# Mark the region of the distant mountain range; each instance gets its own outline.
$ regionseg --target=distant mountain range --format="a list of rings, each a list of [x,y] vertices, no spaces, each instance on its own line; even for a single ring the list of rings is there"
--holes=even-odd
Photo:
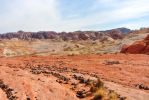
[[[0,34],[0,39],[8,39],[17,38],[23,40],[40,39],[56,39],[60,40],[60,39],[65,41],[70,40],[98,40],[102,39],[106,37],[109,37],[113,39],[121,39],[126,35],[129,33],[133,33],[133,31],[129,29],[125,28],[115,28],[117,29],[113,29],[104,31],[83,31],[67,32],[62,32],[58,33],[53,31],[47,31],[31,32],[23,32],[25,31],[12,32],[8,33]]]
[[[115,28],[117,29],[113,29],[104,31],[102,32],[109,32],[113,30],[117,30],[121,32],[122,33],[126,33],[126,34],[130,32],[131,30],[127,28]]]

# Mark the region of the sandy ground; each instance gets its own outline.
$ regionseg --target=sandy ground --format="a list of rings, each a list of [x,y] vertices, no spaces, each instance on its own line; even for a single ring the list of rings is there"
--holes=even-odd
[[[37,65],[45,65],[61,67],[75,68],[81,71],[89,73],[93,73],[97,75],[104,81],[106,86],[111,89],[114,90],[121,95],[127,97],[128,100],[148,100],[149,98],[149,90],[139,89],[135,86],[138,84],[142,84],[149,87],[149,61],[148,63],[149,56],[147,55],[143,55],[121,54],[104,54],[102,55],[85,55],[63,56],[31,56],[13,57],[9,58],[1,57],[0,60],[1,61],[0,66],[0,78],[3,82],[5,84],[11,89],[14,89],[12,94],[22,99],[18,99],[20,100],[25,100],[29,97],[32,100],[59,100],[61,97],[61,100],[76,100],[78,99],[73,92],[69,90],[69,89],[54,81],[52,80],[56,80],[54,76],[48,77],[41,75],[35,75],[29,72],[26,68],[28,64],[32,65],[32,67],[37,67]],[[6,93],[7,92],[0,89],[0,98],[4,98],[3,100],[7,99]]]
[[[21,69],[5,67],[1,66],[0,73],[0,79],[4,81],[2,82],[10,88],[8,89],[3,90],[0,90],[0,100],[60,100],[60,98],[63,100],[77,100],[77,98],[74,93],[71,92],[71,91],[57,83],[55,78],[51,76],[50,77],[46,77],[42,75],[35,75],[27,71]],[[10,89],[12,89],[13,89],[11,93],[10,94],[9,90]],[[14,98],[17,97],[16,99]]]

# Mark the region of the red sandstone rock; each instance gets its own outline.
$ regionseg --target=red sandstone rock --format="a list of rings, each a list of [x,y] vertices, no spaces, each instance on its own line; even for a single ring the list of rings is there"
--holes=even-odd
[[[129,46],[130,45],[125,45],[127,44],[123,45],[122,50],[121,48],[121,53],[126,53],[127,49]]]
[[[129,53],[135,54],[139,53],[143,53],[142,52],[145,48],[146,44],[144,42],[140,41],[137,42],[128,47],[126,52]]]
[[[144,50],[143,53],[149,54],[149,45],[147,45]]]
[[[121,53],[128,53],[135,54],[139,54],[143,53],[144,54],[148,54],[149,52],[149,34],[144,40],[140,41],[138,41],[129,46],[123,46],[121,50]]]
[[[147,40],[149,41],[149,35],[144,39]]]

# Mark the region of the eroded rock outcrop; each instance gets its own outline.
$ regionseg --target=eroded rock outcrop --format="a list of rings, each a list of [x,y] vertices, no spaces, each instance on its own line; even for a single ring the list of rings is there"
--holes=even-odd
[[[13,32],[2,34],[0,34],[0,39],[10,39],[17,38],[23,40],[40,39],[54,39],[58,40],[57,39],[66,41],[69,40],[99,40],[106,36],[107,36],[113,39],[122,39],[125,35],[126,34],[130,32],[132,30],[125,28],[118,28],[116,29],[109,30],[103,31],[83,31],[67,32],[62,32],[58,33],[53,31],[47,31],[31,32],[25,32],[23,31]]]
[[[121,53],[125,53],[138,54],[149,54],[149,34],[145,39],[141,41],[137,41],[131,45],[124,45],[121,50]]]

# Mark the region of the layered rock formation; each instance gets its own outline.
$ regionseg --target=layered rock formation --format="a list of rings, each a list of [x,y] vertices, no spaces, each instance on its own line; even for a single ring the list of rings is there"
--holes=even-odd
[[[114,39],[122,39],[125,35],[125,34],[130,32],[130,29],[124,28],[117,28],[119,29],[115,29],[104,31],[83,31],[67,32],[69,33],[63,32],[59,33],[51,31],[47,31],[33,32],[25,32],[21,31],[8,33],[2,34],[0,34],[0,39],[9,39],[16,38],[24,40],[37,39],[60,39],[65,41],[68,40],[98,40],[102,39],[106,36],[110,37]]]
[[[149,54],[149,34],[145,39],[141,41],[137,41],[131,45],[130,46],[128,45],[124,45],[122,48],[121,53],[125,53],[138,54]]]

